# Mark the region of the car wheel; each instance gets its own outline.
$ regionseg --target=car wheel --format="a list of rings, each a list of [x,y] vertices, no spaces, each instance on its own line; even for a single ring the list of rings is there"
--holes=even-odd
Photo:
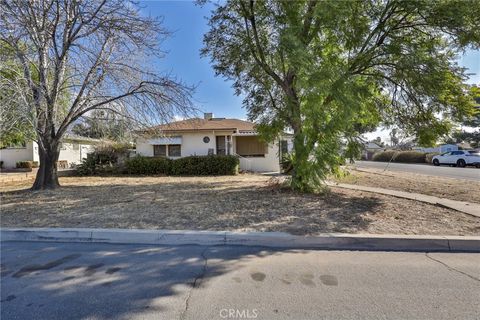
[[[438,159],[434,159],[433,161],[433,165],[436,166],[440,166],[440,163]]]
[[[460,158],[457,162],[457,166],[459,167],[463,167],[462,168],[466,166],[466,164],[465,160],[461,159]]]

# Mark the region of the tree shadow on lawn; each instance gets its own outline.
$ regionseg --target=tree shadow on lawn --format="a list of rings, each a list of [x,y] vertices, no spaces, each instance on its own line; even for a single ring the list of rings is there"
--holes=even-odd
[[[244,269],[244,285],[255,285],[248,262],[253,259],[283,254],[282,252],[300,252],[295,250],[269,249],[260,247],[188,246],[162,246],[66,243],[24,243],[8,242],[2,244],[3,259],[2,264],[1,298],[2,302],[1,319],[129,319],[136,316],[140,318],[149,317],[163,319],[180,319],[187,307],[194,299],[195,290],[208,288],[211,279],[221,276],[235,286],[239,279],[228,277],[229,273]],[[268,276],[268,270],[261,270]]]
[[[312,234],[326,232],[361,232],[367,230],[370,220],[365,214],[372,216],[381,205],[381,200],[374,197],[359,197],[332,191],[321,195],[297,193],[264,185],[250,185],[246,182],[226,182],[198,183],[187,182],[143,184],[124,184],[81,186],[65,186],[57,190],[31,193],[15,191],[3,193],[2,218],[2,226],[69,227],[87,227],[214,230],[261,231],[281,231],[296,234]]]

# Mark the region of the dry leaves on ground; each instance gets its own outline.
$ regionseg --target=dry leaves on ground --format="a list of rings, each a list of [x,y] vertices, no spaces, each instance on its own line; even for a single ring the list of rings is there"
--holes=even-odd
[[[2,227],[76,227],[121,228],[179,229],[254,231],[278,231],[309,235],[328,232],[362,233],[480,235],[480,219],[455,211],[414,201],[364,192],[334,188],[322,195],[294,193],[269,182],[270,177],[259,175],[244,174],[236,176],[212,177],[61,177],[62,188],[54,191],[34,192],[22,190],[29,187],[25,184],[2,186],[1,223]]]

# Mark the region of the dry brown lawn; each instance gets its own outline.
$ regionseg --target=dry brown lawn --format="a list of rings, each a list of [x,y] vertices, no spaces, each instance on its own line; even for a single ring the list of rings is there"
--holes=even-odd
[[[6,227],[85,227],[110,228],[189,229],[251,231],[282,231],[294,234],[310,235],[329,232],[364,233],[474,235],[480,235],[480,219],[455,211],[414,201],[364,192],[333,188],[330,192],[322,195],[294,193],[272,184],[266,176],[245,174],[236,176],[211,177],[65,177],[60,179],[63,187],[55,191],[33,192],[25,190],[29,185],[21,183],[1,186],[1,226]]]
[[[424,194],[454,200],[471,202],[476,203],[480,203],[480,182],[468,181],[457,179],[431,176],[404,172],[395,172],[391,171],[385,172],[381,170],[371,169],[349,169],[350,174],[338,181],[343,183],[382,188]]]

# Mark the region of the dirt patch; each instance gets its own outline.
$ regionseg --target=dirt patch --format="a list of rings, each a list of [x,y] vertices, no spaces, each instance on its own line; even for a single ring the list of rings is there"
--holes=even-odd
[[[380,170],[370,169],[361,169],[361,171],[356,169],[349,169],[350,174],[341,179],[336,180],[343,183],[382,188],[417,193],[460,201],[464,201],[476,203],[480,203],[480,182],[471,181],[467,181],[459,179],[437,177],[419,174],[400,172],[394,172],[390,171],[384,172]]]
[[[55,191],[33,192],[22,190],[30,186],[26,184],[2,185],[1,223],[2,227],[80,227],[221,230],[250,231],[282,231],[294,234],[306,234],[311,235],[328,232],[364,233],[480,235],[480,219],[448,209],[413,201],[365,192],[334,188],[324,195],[300,194],[273,186],[265,175],[246,175],[215,177],[70,177],[59,178],[63,187]]]

